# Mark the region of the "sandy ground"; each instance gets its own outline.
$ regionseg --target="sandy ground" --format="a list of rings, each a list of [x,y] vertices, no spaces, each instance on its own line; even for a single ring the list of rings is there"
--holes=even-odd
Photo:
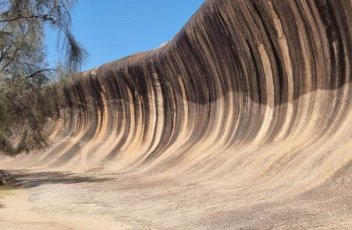
[[[131,176],[103,173],[84,173],[76,174],[60,172],[17,172],[17,183],[16,187],[0,190],[0,229],[310,229],[350,229],[352,222],[351,202],[352,198],[348,192],[350,186],[328,193],[317,188],[309,193],[288,198],[280,189],[275,190],[271,189],[253,192],[251,188],[230,186],[216,181],[209,182],[168,179],[161,179],[154,176],[143,177],[139,175]],[[253,190],[258,190],[258,185],[253,185]]]

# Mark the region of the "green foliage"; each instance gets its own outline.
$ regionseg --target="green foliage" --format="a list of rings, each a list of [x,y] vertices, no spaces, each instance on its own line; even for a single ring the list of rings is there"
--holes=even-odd
[[[76,1],[72,0],[0,0],[0,153],[11,155],[15,155],[24,151],[28,151],[32,149],[45,147],[47,143],[42,131],[47,117],[56,109],[53,102],[48,101],[46,94],[49,92],[47,88],[49,76],[53,74],[53,70],[46,67],[45,61],[43,25],[48,24],[58,31],[61,39],[60,48],[65,51],[65,61],[64,67],[59,68],[58,74],[64,75],[78,69],[80,65],[84,60],[86,52],[75,39],[70,30],[71,20],[69,12]]]
[[[47,106],[44,102],[43,92],[40,88],[34,87],[24,78],[18,78],[10,79],[2,78],[0,82],[0,151],[10,155],[14,155],[24,151],[28,151],[35,148],[40,148],[46,146],[46,141],[42,133],[42,129],[45,122],[45,117],[51,114],[47,114],[47,110],[42,109]]]
[[[65,66],[69,67],[72,70],[77,70],[80,65],[85,59],[87,54],[83,47],[77,42],[71,31],[71,21],[70,10],[75,4],[77,0],[4,0],[0,1],[0,23],[4,24],[0,28],[4,28],[3,32],[7,33],[6,27],[12,28],[17,27],[29,31],[37,31],[37,27],[45,23],[58,31],[58,36],[62,42],[61,43],[60,50],[65,50]]]

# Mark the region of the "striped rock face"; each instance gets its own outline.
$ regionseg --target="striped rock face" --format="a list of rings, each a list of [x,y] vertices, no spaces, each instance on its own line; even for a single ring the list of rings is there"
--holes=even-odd
[[[352,205],[349,193],[352,188],[352,87],[352,0],[208,0],[172,41],[157,49],[127,57],[84,73],[71,84],[62,89],[53,89],[52,94],[57,102],[58,114],[47,123],[47,132],[53,144],[44,152],[20,156],[14,160],[4,159],[4,168],[28,168],[38,170],[58,170],[90,173],[94,169],[95,174],[111,173],[115,188],[108,181],[101,189],[107,197],[111,190],[123,195],[108,199],[125,211],[131,206],[141,208],[124,214],[147,221],[140,225],[126,221],[134,227],[169,228],[190,226],[204,228],[318,228],[352,228]]]

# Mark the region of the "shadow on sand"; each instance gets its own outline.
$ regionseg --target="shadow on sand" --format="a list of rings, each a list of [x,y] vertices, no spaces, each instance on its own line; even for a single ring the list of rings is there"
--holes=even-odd
[[[96,183],[103,182],[111,180],[110,178],[98,178],[91,176],[80,176],[80,175],[68,172],[39,172],[17,171],[10,172],[11,176],[10,182],[7,187],[10,189],[23,188],[31,188],[36,187],[47,184],[68,184],[89,183]]]

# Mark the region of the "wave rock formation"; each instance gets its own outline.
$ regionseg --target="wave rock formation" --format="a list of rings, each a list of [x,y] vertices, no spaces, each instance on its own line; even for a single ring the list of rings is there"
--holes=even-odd
[[[351,198],[349,192],[352,188],[351,174],[352,170],[352,87],[352,0],[207,0],[181,31],[167,44],[157,49],[127,57],[84,73],[71,84],[51,92],[56,100],[58,112],[46,126],[52,143],[44,152],[31,154],[3,161],[6,168],[18,166],[36,169],[50,168],[75,171],[116,172],[121,179],[126,177],[143,178],[139,182],[147,187],[160,186],[166,189],[169,184],[175,183],[175,198],[182,213],[173,213],[175,219],[184,218],[187,225],[227,228],[252,228],[271,227],[276,228],[325,227],[346,228],[352,224]],[[169,222],[173,217],[158,213],[159,217]],[[160,198],[162,202],[168,203],[167,198]],[[131,189],[137,189],[131,185],[124,185]]]

